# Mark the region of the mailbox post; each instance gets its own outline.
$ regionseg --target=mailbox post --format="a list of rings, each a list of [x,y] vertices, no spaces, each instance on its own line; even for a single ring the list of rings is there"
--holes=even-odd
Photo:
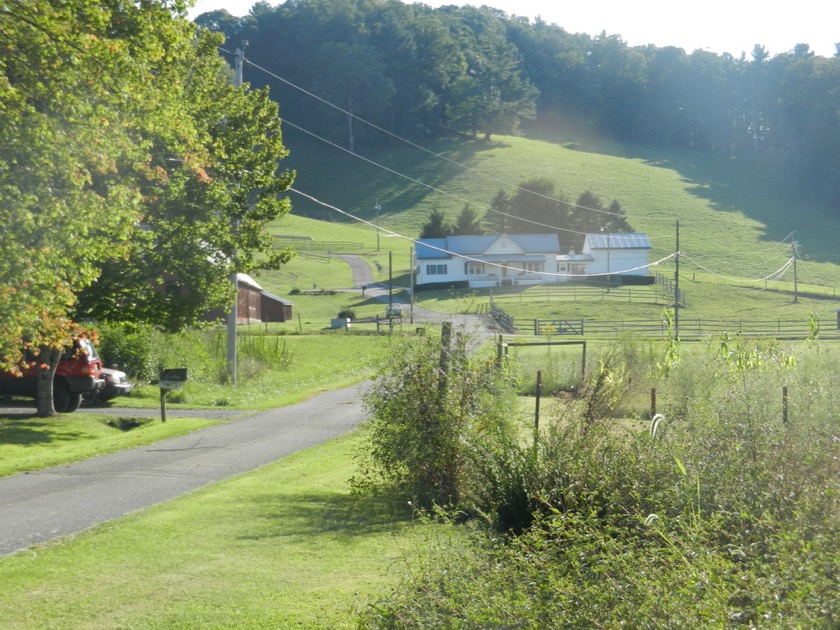
[[[182,388],[187,379],[187,368],[176,368],[172,369],[162,369],[159,380],[161,412],[161,421],[166,423],[166,393],[171,390],[177,390]]]

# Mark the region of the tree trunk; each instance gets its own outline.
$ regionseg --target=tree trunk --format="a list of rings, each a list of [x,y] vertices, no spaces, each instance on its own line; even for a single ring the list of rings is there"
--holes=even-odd
[[[61,355],[61,350],[57,349],[44,347],[37,358],[39,365],[36,369],[36,408],[38,417],[50,417],[58,415],[54,407],[53,388],[54,376],[58,366]]]

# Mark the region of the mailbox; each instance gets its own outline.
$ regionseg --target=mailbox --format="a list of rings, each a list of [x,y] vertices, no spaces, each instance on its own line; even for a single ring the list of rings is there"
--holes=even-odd
[[[172,369],[162,369],[159,381],[159,389],[172,390],[182,389],[184,383],[187,379],[187,368],[174,368]]]

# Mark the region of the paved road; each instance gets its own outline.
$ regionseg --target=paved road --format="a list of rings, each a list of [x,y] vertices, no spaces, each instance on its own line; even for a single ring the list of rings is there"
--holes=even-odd
[[[173,498],[200,487],[256,468],[349,431],[362,421],[364,414],[359,397],[362,385],[324,394],[299,404],[241,418],[158,443],[41,471],[0,478],[0,555],[5,555],[60,536],[77,532],[97,524]]]
[[[364,415],[359,396],[362,385],[324,394],[300,404],[239,418],[166,441],[50,469],[0,479],[0,556],[64,535],[71,534],[241,473],[247,472],[351,430],[363,420]],[[395,303],[407,305],[402,297],[389,298],[387,285],[374,284],[369,266],[359,256],[341,256],[352,268],[356,289],[366,286],[368,295],[386,303],[392,298]],[[485,319],[466,315],[452,316],[414,308],[415,321],[449,321],[468,332],[488,332]],[[124,410],[109,408],[107,414],[122,416],[158,414],[152,410]],[[174,420],[179,415],[204,416],[211,412],[169,409],[166,415]],[[3,409],[4,414],[32,415],[33,409]],[[219,416],[243,413],[221,410]]]

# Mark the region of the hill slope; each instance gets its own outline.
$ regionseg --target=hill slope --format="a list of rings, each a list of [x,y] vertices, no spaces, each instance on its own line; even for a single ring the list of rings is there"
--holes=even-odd
[[[437,142],[427,146],[428,152],[406,145],[368,151],[359,157],[290,132],[285,139],[292,152],[288,164],[299,172],[294,188],[373,222],[377,202],[381,205],[380,222],[383,227],[415,237],[433,209],[437,207],[453,218],[467,202],[483,213],[499,188],[511,192],[523,180],[540,175],[552,179],[565,197],[573,201],[583,192],[590,189],[607,203],[617,198],[635,229],[651,235],[654,260],[675,252],[675,223],[680,220],[680,248],[689,261],[713,272],[729,276],[763,278],[779,268],[791,254],[791,232],[795,232],[805,263],[799,266],[800,283],[840,285],[840,270],[832,237],[840,228],[840,219],[832,209],[804,197],[787,176],[770,165],[699,151],[661,151],[615,144],[571,143],[516,137],[500,137],[490,142]],[[299,197],[293,197],[295,213],[347,222],[348,218]]]
[[[653,246],[651,261],[667,257],[676,250],[676,220],[680,228],[681,274],[691,302],[691,316],[727,317],[732,313],[765,319],[819,313],[823,321],[834,320],[835,299],[792,304],[792,294],[759,295],[734,292],[722,285],[735,284],[758,289],[794,290],[792,267],[779,279],[772,276],[789,261],[795,237],[804,260],[797,262],[798,290],[807,291],[809,285],[820,285],[831,299],[840,283],[840,259],[836,256],[833,236],[840,228],[840,219],[827,207],[806,199],[786,174],[770,165],[699,151],[664,151],[589,141],[562,143],[543,138],[501,137],[489,142],[436,142],[423,149],[398,143],[366,152],[360,157],[291,132],[285,137],[292,154],[284,165],[299,171],[294,188],[329,205],[321,205],[292,192],[293,215],[274,227],[275,235],[314,237],[316,243],[335,242],[329,248],[339,252],[342,242],[353,243],[347,253],[360,253],[379,269],[378,279],[387,278],[388,252],[393,252],[395,277],[407,272],[410,242],[381,233],[377,244],[376,230],[328,207],[332,206],[375,224],[377,201],[381,207],[378,220],[382,228],[414,238],[435,207],[454,218],[467,202],[483,213],[499,188],[512,192],[517,184],[536,175],[551,178],[563,196],[574,201],[582,191],[591,190],[606,202],[618,199],[635,230],[649,233]],[[301,257],[281,272],[264,277],[267,288],[282,294],[293,288],[305,288],[344,268],[327,261]],[[617,304],[595,318],[621,318],[621,306]],[[671,259],[655,269],[673,278],[674,264]],[[347,277],[333,281],[335,287],[349,286]],[[713,301],[714,308],[704,308],[700,302]],[[653,306],[649,316],[656,316],[660,307]]]

